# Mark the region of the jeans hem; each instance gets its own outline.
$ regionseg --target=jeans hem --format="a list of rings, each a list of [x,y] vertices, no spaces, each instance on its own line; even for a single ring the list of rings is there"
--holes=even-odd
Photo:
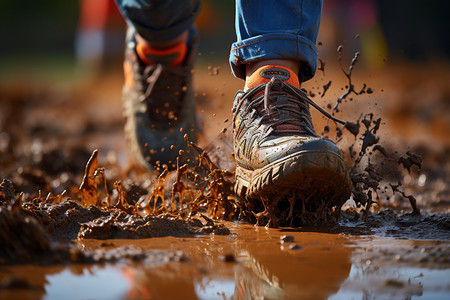
[[[232,44],[229,60],[232,72],[237,78],[245,79],[245,64],[268,59],[280,59],[295,60],[300,62],[300,70],[294,70],[298,73],[299,79],[302,82],[312,78],[315,73],[317,65],[317,47],[308,39],[301,35],[288,33],[271,33],[249,38]]]

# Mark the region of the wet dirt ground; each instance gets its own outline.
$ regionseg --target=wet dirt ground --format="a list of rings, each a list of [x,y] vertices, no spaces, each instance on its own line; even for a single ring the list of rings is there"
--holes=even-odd
[[[343,151],[353,176],[353,201],[346,203],[338,221],[327,225],[308,226],[304,221],[315,220],[305,216],[297,226],[274,227],[270,215],[257,220],[229,190],[234,166],[231,154],[231,100],[242,83],[230,75],[226,64],[197,66],[195,74],[198,108],[202,130],[199,144],[207,153],[215,168],[203,160],[201,187],[193,185],[192,166],[177,180],[177,172],[150,174],[132,166],[124,135],[120,99],[121,75],[111,75],[93,84],[80,84],[76,86],[35,85],[19,82],[0,88],[0,179],[5,179],[0,186],[0,222],[2,226],[0,258],[0,299],[7,299],[325,299],[447,299],[450,295],[450,160],[449,151],[450,71],[439,65],[425,75],[419,66],[403,65],[370,72],[355,69],[349,90],[348,79],[339,68],[328,63],[326,68],[304,86],[313,100],[349,123],[338,128],[312,110],[316,131],[336,141]],[[172,198],[171,188],[177,182],[186,185],[185,191]],[[166,210],[158,200],[158,195],[165,200]]]

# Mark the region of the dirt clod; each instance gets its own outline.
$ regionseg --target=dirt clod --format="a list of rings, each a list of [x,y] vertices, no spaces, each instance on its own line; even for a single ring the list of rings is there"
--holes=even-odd
[[[280,237],[281,243],[293,243],[294,241],[294,237],[289,235],[284,235]]]

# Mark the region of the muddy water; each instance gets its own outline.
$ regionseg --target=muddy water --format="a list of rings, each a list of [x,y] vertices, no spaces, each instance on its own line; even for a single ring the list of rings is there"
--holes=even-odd
[[[0,299],[60,299],[67,297],[77,299],[325,299],[388,299],[392,298],[407,299],[418,297],[425,299],[444,299],[450,295],[450,240],[433,241],[398,239],[376,236],[318,232],[304,228],[297,229],[256,227],[245,223],[225,223],[232,233],[226,236],[213,235],[183,238],[171,237],[131,240],[111,240],[103,241],[87,239],[75,241],[83,250],[108,249],[123,246],[140,248],[153,252],[152,259],[142,263],[124,262],[114,264],[55,266],[8,266],[0,268]],[[178,253],[180,259],[168,262],[169,253]]]

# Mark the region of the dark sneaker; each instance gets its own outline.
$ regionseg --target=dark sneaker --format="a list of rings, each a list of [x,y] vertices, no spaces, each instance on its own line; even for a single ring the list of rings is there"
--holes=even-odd
[[[234,151],[236,162],[236,176],[235,191],[239,196],[249,199],[263,199],[265,204],[284,199],[289,199],[293,194],[302,196],[306,199],[310,197],[326,199],[333,199],[334,203],[340,205],[350,197],[351,189],[349,174],[341,153],[337,146],[331,140],[320,138],[315,132],[309,110],[309,105],[313,106],[328,117],[343,124],[343,122],[334,118],[309,99],[303,91],[290,84],[288,80],[291,70],[279,68],[267,68],[258,70],[261,76],[267,78],[265,82],[250,88],[247,92],[239,91],[235,96],[233,109],[234,115]]]
[[[129,29],[127,33],[124,65],[125,81],[123,91],[124,105],[126,120],[125,131],[131,147],[132,153],[139,164],[151,170],[158,166],[166,165],[170,168],[176,167],[177,158],[181,149],[186,152],[179,157],[185,161],[191,157],[192,148],[188,149],[183,137],[187,133],[190,141],[196,141],[196,123],[195,104],[191,80],[192,69],[196,48],[196,33],[192,34],[188,44],[180,44],[167,50],[157,50],[136,42],[134,30]]]

